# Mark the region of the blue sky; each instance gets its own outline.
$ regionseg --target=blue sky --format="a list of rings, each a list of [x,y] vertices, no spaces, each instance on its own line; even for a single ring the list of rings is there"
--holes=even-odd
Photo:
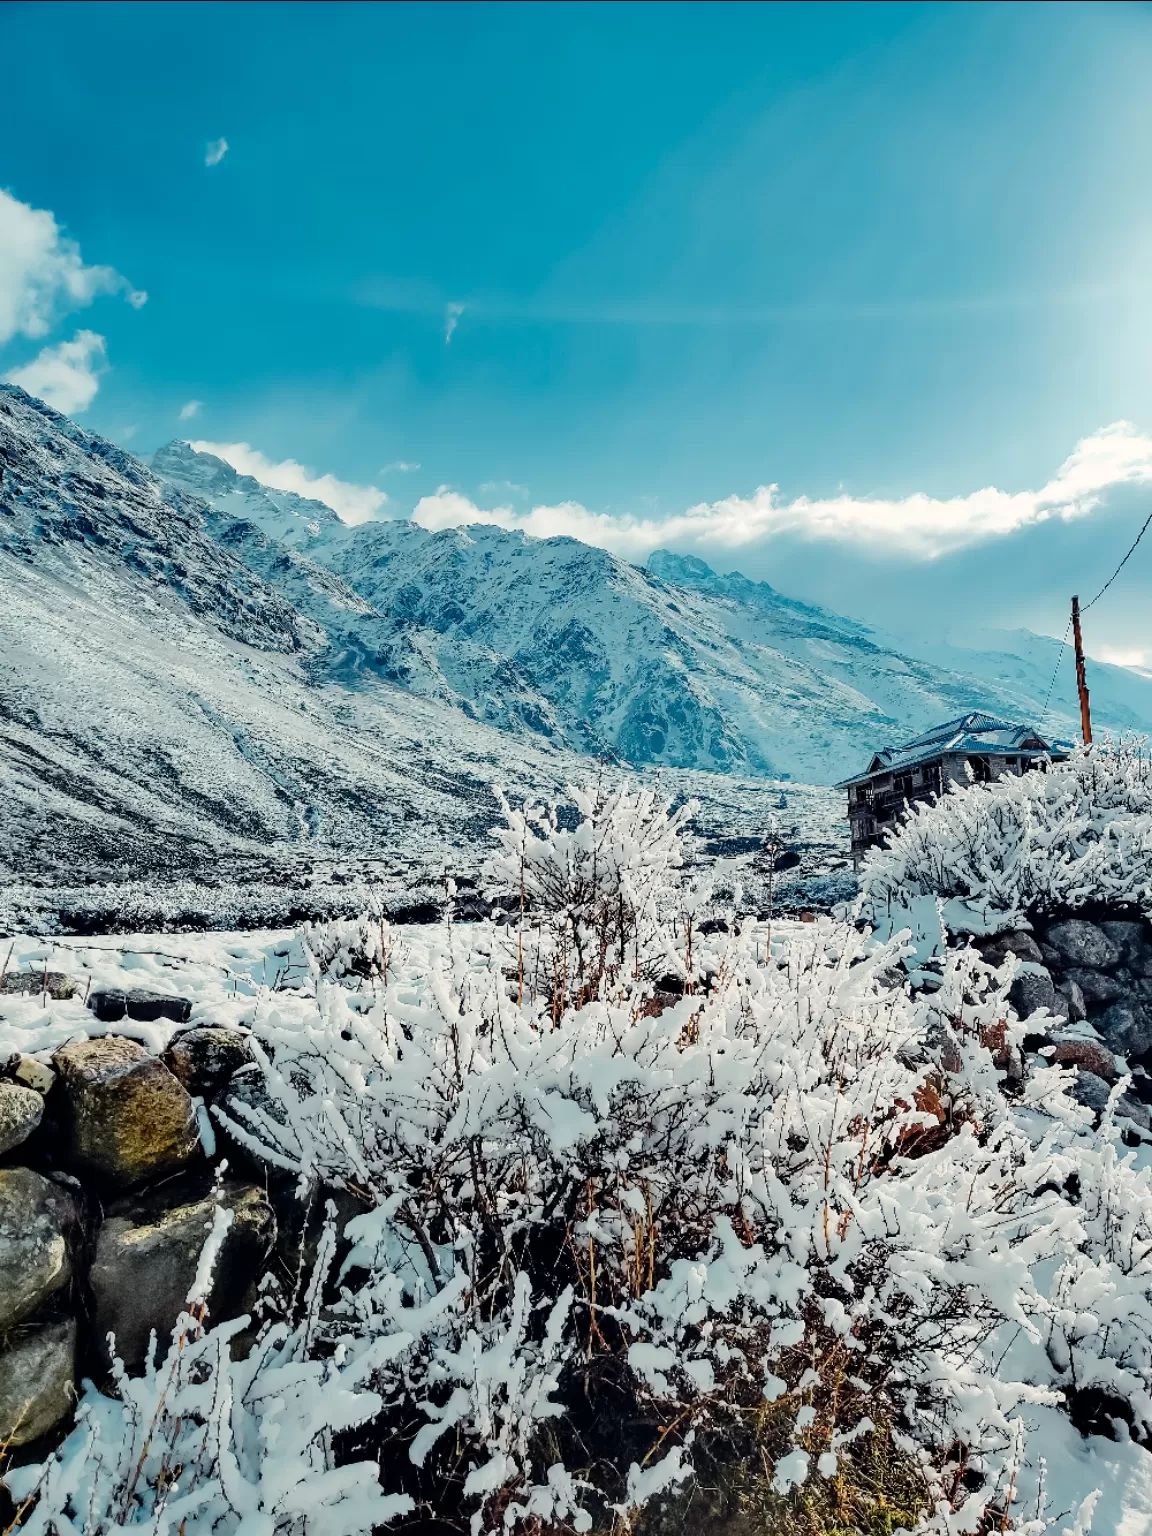
[[[7,5],[0,8],[0,57],[7,59],[0,125],[0,371],[39,387],[94,428],[145,454],[176,435],[213,443],[292,485],[320,475],[348,515],[416,515],[435,527],[474,516],[598,539],[637,560],[664,541],[855,615],[910,628],[959,619],[1062,631],[1067,595],[1103,580],[1152,503],[1152,16],[1148,5],[270,5]],[[1152,662],[1152,544],[1094,613],[1095,649]]]

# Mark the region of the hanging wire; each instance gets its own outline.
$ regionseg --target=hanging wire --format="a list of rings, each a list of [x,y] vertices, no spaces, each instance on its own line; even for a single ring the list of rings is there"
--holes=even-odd
[[[1083,606],[1081,610],[1083,612],[1092,607],[1104,594],[1112,584],[1139,544],[1144,534],[1152,522],[1152,512],[1150,512],[1133,543],[1116,568],[1112,575],[1104,585],[1088,603]]]
[[[1050,700],[1065,648],[1072,621],[1070,616],[1067,622],[1065,631],[1060,646],[1055,667],[1048,688],[1042,712],[1042,717],[1047,713]]]
[[[1086,612],[1100,599],[1113,583],[1140,543],[1145,533],[1152,524],[1152,512],[1149,512],[1135,539],[1109,578],[1088,603],[1081,606],[1081,613]],[[1055,666],[1045,699],[1042,714],[1046,714],[1066,645],[1072,621],[1070,616],[1061,643]]]

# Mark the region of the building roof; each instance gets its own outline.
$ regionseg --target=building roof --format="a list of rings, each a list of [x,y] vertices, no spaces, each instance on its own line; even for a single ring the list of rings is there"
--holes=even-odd
[[[1046,737],[1030,725],[1002,721],[982,711],[973,711],[935,727],[913,741],[899,747],[886,747],[875,752],[867,768],[862,772],[841,782],[836,788],[845,788],[866,781],[877,773],[906,770],[935,759],[945,753],[991,756],[1047,753],[1055,757],[1065,757],[1071,750],[1071,744]]]

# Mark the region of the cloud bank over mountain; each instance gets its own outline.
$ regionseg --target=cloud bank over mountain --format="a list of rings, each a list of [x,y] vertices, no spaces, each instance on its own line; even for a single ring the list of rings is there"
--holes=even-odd
[[[920,492],[897,499],[843,494],[828,498],[783,497],[777,484],[758,487],[750,496],[732,495],[661,519],[597,512],[572,501],[520,510],[507,505],[485,508],[446,486],[417,503],[412,520],[431,531],[472,524],[490,524],[540,537],[568,535],[636,560],[664,544],[740,550],[786,535],[810,541],[899,549],[903,555],[927,561],[1052,520],[1072,521],[1092,514],[1112,488],[1152,483],[1152,437],[1121,420],[1082,439],[1044,486],[1015,492],[989,487],[945,499]]]
[[[331,474],[317,474],[292,459],[274,462],[246,442],[222,443],[196,440],[189,445],[198,452],[210,454],[228,463],[241,474],[251,476],[266,486],[326,503],[347,525],[354,526],[377,518],[388,500],[386,493],[374,486],[363,486],[344,481]]]

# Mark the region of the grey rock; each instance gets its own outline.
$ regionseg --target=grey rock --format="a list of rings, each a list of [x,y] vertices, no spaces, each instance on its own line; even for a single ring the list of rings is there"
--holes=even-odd
[[[77,988],[75,980],[61,972],[30,969],[5,974],[0,989],[5,994],[39,995],[43,993],[54,1000],[65,1000],[74,996]]]
[[[1105,972],[1081,967],[1071,967],[1066,971],[1062,980],[1064,984],[1073,983],[1079,987],[1084,1003],[1090,1007],[1103,1005],[1123,998],[1128,990],[1122,982]]]
[[[18,1168],[0,1169],[0,1334],[29,1316],[70,1280],[71,1270],[67,1234],[76,1217],[75,1207],[69,1196],[53,1182],[30,1169]]]
[[[1104,921],[1099,924],[1100,929],[1118,947],[1123,961],[1130,965],[1141,961],[1148,946],[1148,940],[1143,923],[1136,921]]]
[[[1113,1003],[1095,1021],[1097,1029],[1110,1048],[1130,1058],[1143,1055],[1152,1048],[1152,1013],[1135,1003],[1126,1001]]]
[[[0,1155],[23,1143],[40,1122],[43,1115],[44,1103],[42,1096],[34,1090],[15,1083],[0,1082]]]
[[[1050,971],[1057,972],[1061,971],[1067,963],[1066,959],[1061,952],[1045,942],[1041,942],[1038,946],[1041,952],[1042,962]]]
[[[167,1208],[159,1191],[137,1202],[113,1206],[100,1230],[89,1278],[94,1302],[93,1329],[102,1349],[109,1333],[115,1334],[115,1352],[131,1371],[143,1367],[153,1331],[162,1349],[185,1305],[214,1216],[216,1203],[212,1195]],[[207,1310],[216,1323],[243,1310],[242,1303],[275,1241],[275,1217],[261,1190],[254,1185],[224,1184],[223,1203],[234,1218],[218,1253]]]
[[[1087,1017],[1086,1000],[1077,981],[1067,975],[1060,978],[1060,985],[1056,995],[1056,1011],[1062,1013],[1067,1020],[1072,1023],[1083,1022]]]
[[[148,1054],[138,1043],[114,1035],[67,1045],[53,1057],[59,1076],[71,1157],[80,1167],[125,1184],[183,1168],[195,1154],[200,1142],[191,1096],[159,1059]]]
[[[1116,1113],[1118,1117],[1130,1119],[1134,1124],[1146,1131],[1152,1129],[1152,1115],[1149,1111],[1149,1107],[1137,1096],[1131,1092],[1127,1092],[1120,1097],[1116,1107]]]
[[[1044,958],[1040,948],[1032,934],[1022,929],[1002,934],[980,945],[985,959],[990,965],[1001,966],[1009,953],[1017,955],[1020,959],[1042,965]]]
[[[1082,919],[1070,919],[1053,925],[1046,931],[1047,942],[1058,950],[1073,965],[1107,969],[1119,964],[1121,956],[1120,947],[1097,925]]]
[[[74,1319],[68,1319],[10,1337],[0,1357],[0,1442],[15,1448],[35,1441],[57,1426],[72,1410],[75,1399],[75,1361],[77,1326]]]
[[[287,1123],[287,1115],[280,1103],[269,1094],[263,1072],[258,1066],[246,1066],[226,1083],[212,1106],[212,1117],[244,1158],[254,1161],[266,1172],[276,1172],[281,1165],[262,1157],[249,1141],[268,1144],[272,1135],[266,1128],[267,1120],[280,1127]],[[240,1127],[244,1139],[234,1137],[221,1114]]]
[[[92,993],[88,1005],[100,1022],[116,1022],[126,1017],[143,1022],[150,1022],[166,1019],[181,1023],[187,1022],[191,1012],[191,1001],[182,997],[153,993],[140,989],[127,990],[101,989]]]
[[[1055,991],[1051,975],[1041,967],[1030,968],[1019,972],[1013,981],[1009,995],[1010,1001],[1020,1018],[1026,1018],[1039,1008],[1055,1009]]]
[[[1111,1090],[1109,1083],[1091,1071],[1079,1070],[1071,1089],[1073,1097],[1081,1104],[1096,1111],[1102,1110],[1107,1103]]]
[[[50,1091],[56,1080],[56,1074],[50,1067],[33,1056],[19,1053],[8,1064],[8,1075],[18,1084],[32,1089],[44,1096]]]
[[[164,1059],[172,1072],[191,1094],[207,1098],[215,1094],[240,1069],[253,1063],[253,1055],[248,1036],[238,1030],[212,1026],[200,1026],[182,1033],[171,1042]]]

